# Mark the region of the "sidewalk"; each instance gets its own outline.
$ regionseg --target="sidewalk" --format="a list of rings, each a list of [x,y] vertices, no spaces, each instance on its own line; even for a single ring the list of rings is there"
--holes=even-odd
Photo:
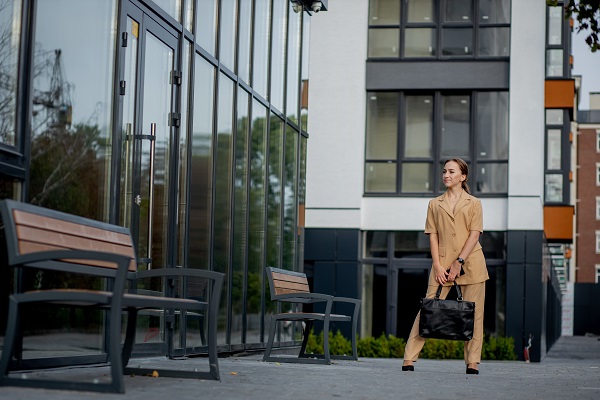
[[[9,387],[0,387],[0,399],[25,400],[125,399],[129,400],[202,399],[303,399],[307,398],[328,399],[498,399],[600,399],[600,340],[596,337],[561,337],[541,363],[485,361],[480,365],[480,375],[466,375],[464,362],[459,360],[421,360],[415,364],[415,372],[401,372],[402,360],[360,358],[358,362],[336,360],[334,365],[311,365],[261,362],[262,355],[255,355],[220,359],[221,382],[165,378],[125,377],[126,395],[75,392]],[[84,376],[93,378],[108,373],[108,367],[63,369],[50,372],[64,378],[80,379]],[[207,358],[181,360],[182,367],[207,369]],[[174,361],[166,361],[162,358],[152,358],[151,363],[166,362],[172,367]],[[147,359],[131,360],[142,365]]]

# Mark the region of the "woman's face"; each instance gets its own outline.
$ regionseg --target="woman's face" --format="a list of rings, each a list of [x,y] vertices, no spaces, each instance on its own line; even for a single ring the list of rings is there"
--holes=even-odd
[[[454,161],[450,161],[445,164],[442,172],[443,174],[443,182],[446,188],[452,188],[456,186],[460,186],[462,182],[466,179],[466,175],[462,174],[459,165]]]

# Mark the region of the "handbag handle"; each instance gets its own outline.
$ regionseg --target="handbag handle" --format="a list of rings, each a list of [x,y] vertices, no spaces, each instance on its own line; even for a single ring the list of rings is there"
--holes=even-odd
[[[462,290],[461,290],[459,285],[454,280],[454,287],[456,288],[457,294],[457,300],[459,301],[463,301]],[[435,299],[439,300],[439,296],[440,297],[443,285],[439,285],[435,297]]]

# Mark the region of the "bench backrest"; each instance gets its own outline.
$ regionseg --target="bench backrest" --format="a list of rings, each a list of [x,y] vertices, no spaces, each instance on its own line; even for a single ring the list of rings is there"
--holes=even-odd
[[[113,225],[65,213],[11,200],[2,200],[0,204],[0,212],[2,216],[6,238],[8,262],[12,265],[18,265],[22,256],[38,252],[57,250],[90,250],[123,255],[131,257],[130,271],[135,272],[137,268],[135,250],[130,232],[127,228]],[[106,268],[115,268],[115,264],[98,260],[62,260],[73,263]]]
[[[271,267],[267,267],[266,270],[270,288],[271,299],[275,299],[279,295],[293,293],[310,293],[308,282],[305,274]]]

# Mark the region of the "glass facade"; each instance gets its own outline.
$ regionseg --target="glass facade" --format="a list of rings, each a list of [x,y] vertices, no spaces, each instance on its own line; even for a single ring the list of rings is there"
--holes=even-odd
[[[6,0],[0,8],[0,72],[9,84],[0,86],[0,153],[9,154],[0,165],[3,198],[22,198],[31,203],[129,227],[138,246],[139,268],[200,268],[223,272],[226,277],[219,311],[218,346],[224,352],[264,346],[269,313],[273,312],[262,270],[267,266],[296,270],[301,269],[303,201],[307,134],[309,13],[294,11],[288,0],[157,0],[148,4],[134,0],[40,0],[32,3],[34,10],[24,9],[22,0]],[[174,355],[203,352],[204,328],[197,318],[181,316],[171,330],[162,314],[142,316],[149,332],[143,342],[164,343],[174,338]],[[69,317],[73,328],[92,339],[84,346],[93,353],[102,346],[103,314],[91,315],[76,314]],[[65,325],[63,314],[49,314],[48,321],[31,321],[24,327],[31,335]],[[62,284],[63,276],[25,276],[17,285]],[[21,21],[30,21],[29,12],[35,12],[35,26],[21,26]],[[190,285],[176,289],[182,295],[195,295]],[[163,290],[160,281],[147,289]],[[31,64],[22,61],[29,52],[33,57]],[[32,31],[32,36],[22,35],[22,30]]]

